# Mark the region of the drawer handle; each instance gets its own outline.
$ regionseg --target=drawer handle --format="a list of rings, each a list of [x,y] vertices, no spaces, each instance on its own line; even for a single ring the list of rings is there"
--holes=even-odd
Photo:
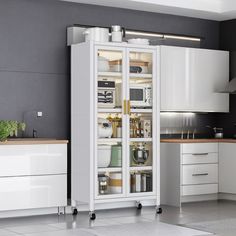
[[[210,174],[206,173],[201,173],[197,174],[192,174],[192,176],[208,176]]]
[[[208,153],[195,153],[191,155],[200,156],[204,156],[210,154]]]

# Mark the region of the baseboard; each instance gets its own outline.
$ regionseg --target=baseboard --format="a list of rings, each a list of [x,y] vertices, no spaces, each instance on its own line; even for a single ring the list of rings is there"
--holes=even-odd
[[[218,200],[218,194],[208,194],[204,195],[200,195],[186,196],[182,196],[181,199],[181,203],[194,202],[205,201]]]

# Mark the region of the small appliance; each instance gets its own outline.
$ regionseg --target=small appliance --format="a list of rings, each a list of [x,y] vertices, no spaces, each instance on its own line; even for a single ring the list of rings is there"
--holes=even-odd
[[[133,161],[137,164],[145,164],[145,163],[148,159],[149,155],[149,151],[145,149],[145,146],[141,143],[139,144],[135,147],[133,149]]]
[[[98,138],[111,138],[112,134],[112,125],[110,121],[106,119],[102,118],[98,118]]]
[[[130,84],[130,103],[131,107],[137,108],[135,107],[142,108],[147,108],[152,107],[152,88],[151,84]],[[116,104],[119,108],[121,105],[121,100],[119,96],[120,93],[121,95],[122,85],[121,83],[120,83],[116,85]]]
[[[98,81],[98,97],[97,99],[98,103],[98,107],[101,108],[114,108],[115,106],[115,95],[116,91],[115,86],[115,82],[113,81],[102,80]]]

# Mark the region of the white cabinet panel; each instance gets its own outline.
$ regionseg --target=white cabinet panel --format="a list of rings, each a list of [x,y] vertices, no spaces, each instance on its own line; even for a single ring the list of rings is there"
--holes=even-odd
[[[218,193],[218,184],[202,184],[200,185],[194,185],[182,186],[182,196],[201,195],[204,194],[211,194]]]
[[[219,146],[219,192],[223,193],[227,193],[236,194],[236,167],[236,144],[224,143],[220,143]]]
[[[218,163],[218,153],[197,153],[193,154],[183,154],[182,157],[181,163],[184,164],[197,164]]]
[[[67,173],[67,144],[49,144],[51,145],[44,144],[39,145],[2,145],[0,148],[0,177],[9,176],[37,175],[56,174]]]
[[[217,91],[223,90],[229,80],[229,53],[225,51],[210,50],[167,46],[161,46],[161,111],[182,111],[229,112],[229,95],[217,93]]]
[[[18,177],[0,178],[0,211],[9,210],[26,209],[33,208],[50,207],[67,206],[67,191],[65,191],[67,187],[67,179],[66,175],[56,175],[54,176],[36,176]]]
[[[218,183],[218,164],[201,164],[197,165],[185,165],[183,166],[182,185],[201,184],[214,183]]]
[[[192,154],[201,154],[214,153],[218,153],[218,143],[194,143],[190,144],[182,144],[182,153],[185,154],[191,153]]]

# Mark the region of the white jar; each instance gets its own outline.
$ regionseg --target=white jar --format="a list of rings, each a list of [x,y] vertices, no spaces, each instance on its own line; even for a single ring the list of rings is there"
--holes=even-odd
[[[122,42],[122,39],[124,35],[124,30],[121,26],[117,25],[113,25],[112,27],[111,25],[111,38],[112,42]]]

